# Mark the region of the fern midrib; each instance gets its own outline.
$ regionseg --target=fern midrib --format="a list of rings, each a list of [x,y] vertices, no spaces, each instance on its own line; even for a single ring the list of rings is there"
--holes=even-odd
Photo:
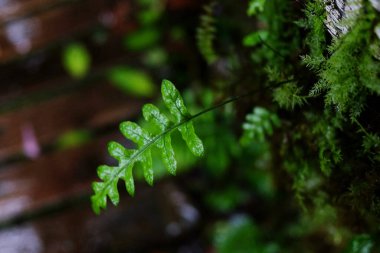
[[[110,186],[114,180],[120,178],[122,173],[123,172],[125,167],[128,167],[128,165],[135,161],[139,156],[152,146],[155,142],[161,138],[163,138],[165,135],[170,133],[182,125],[183,125],[204,114],[211,111],[223,106],[227,104],[235,101],[243,97],[245,97],[249,95],[250,94],[244,94],[246,95],[237,96],[214,106],[206,109],[198,113],[186,118],[182,121],[168,128],[164,131],[158,135],[153,138],[150,142],[146,144],[140,149],[130,157],[129,162],[125,164],[121,167],[119,166],[116,173],[111,178],[111,179],[106,182],[104,187],[102,191],[100,192],[99,196],[105,195],[103,194],[109,192],[107,190]]]
[[[177,92],[174,97],[172,95],[171,97],[172,101],[176,101],[175,102],[174,104],[177,110],[182,117],[186,119],[187,116],[183,114],[180,108],[177,103],[179,96],[179,95]]]

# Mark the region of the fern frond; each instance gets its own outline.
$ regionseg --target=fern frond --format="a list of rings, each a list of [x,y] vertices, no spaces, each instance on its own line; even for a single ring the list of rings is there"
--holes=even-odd
[[[321,68],[322,64],[324,63],[326,59],[322,56],[317,56],[305,55],[300,57],[303,63],[304,64],[310,69],[318,73]]]
[[[255,107],[252,113],[248,114],[246,117],[246,121],[243,125],[243,131],[244,129],[243,135],[241,139],[242,144],[246,144],[254,140],[260,141],[264,141],[266,135],[272,135],[275,128],[280,126],[280,121],[277,115],[268,111],[264,108],[260,107]]]
[[[204,14],[201,15],[200,20],[200,24],[196,31],[197,47],[204,59],[210,64],[214,63],[219,57],[214,48],[213,44],[215,37],[216,30],[215,25],[215,19],[213,15],[213,10],[217,2],[212,2],[204,7]]]
[[[120,131],[126,138],[136,143],[138,149],[127,149],[117,142],[110,142],[108,145],[108,153],[118,161],[118,165],[113,167],[105,165],[99,166],[97,170],[98,175],[102,182],[94,182],[92,186],[94,193],[91,198],[93,211],[98,214],[102,208],[106,208],[108,196],[112,203],[116,206],[119,202],[119,194],[117,186],[120,179],[124,179],[127,191],[130,195],[134,195],[135,190],[133,174],[133,168],[136,161],[141,163],[145,180],[149,185],[153,185],[153,173],[151,149],[155,147],[159,149],[161,153],[164,165],[171,174],[175,174],[176,170],[176,161],[171,142],[171,133],[178,129],[191,152],[197,156],[203,155],[204,151],[203,144],[195,132],[192,120],[207,111],[202,112],[192,116],[188,111],[179,92],[170,81],[164,80],[161,87],[161,91],[164,103],[168,109],[173,119],[171,120],[152,104],[146,104],[143,108],[143,116],[148,123],[153,125],[154,131],[150,132],[142,128],[136,123],[128,121],[120,123]]]
[[[307,55],[301,56],[302,61],[305,65],[316,73],[320,73],[321,69],[323,69],[326,60],[324,54],[326,50],[326,46],[325,23],[326,18],[325,1],[323,0],[316,0],[314,1],[308,1],[306,5],[306,9],[304,10],[306,18],[304,21],[304,26],[309,32],[305,40],[306,43],[309,48],[309,51]],[[321,89],[317,87],[310,92],[312,96],[317,96],[321,91]]]

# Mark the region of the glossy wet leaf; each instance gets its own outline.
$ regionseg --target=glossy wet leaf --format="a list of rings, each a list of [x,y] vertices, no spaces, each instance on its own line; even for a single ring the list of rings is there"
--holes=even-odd
[[[186,122],[178,128],[183,138],[191,151],[194,155],[199,156],[203,155],[204,151],[202,142],[199,138],[195,133],[192,121],[187,122],[191,115],[189,113],[187,109],[184,104],[183,100],[179,92],[171,82],[167,80],[163,80],[162,87],[161,89],[163,97],[164,102],[166,106],[174,117],[176,123],[181,122]]]
[[[108,143],[108,150],[109,154],[121,163],[122,163],[122,161],[130,157],[131,155],[130,150],[128,150],[118,143],[113,141],[112,141]]]
[[[135,187],[133,173],[134,164],[137,162],[141,163],[144,177],[146,181],[149,185],[153,185],[154,178],[154,174],[152,158],[152,147],[157,148],[161,154],[162,161],[168,171],[172,174],[176,174],[177,163],[172,145],[171,134],[174,130],[179,130],[188,147],[193,154],[199,156],[203,154],[204,150],[202,142],[196,134],[194,128],[192,121],[192,117],[188,111],[179,92],[170,81],[163,80],[161,89],[164,102],[174,120],[172,121],[155,106],[152,104],[146,104],[143,108],[143,115],[149,126],[143,128],[134,122],[128,121],[120,123],[120,131],[124,137],[130,140],[137,145],[137,149],[129,149],[116,142],[111,141],[108,145],[108,151],[110,155],[118,161],[118,166],[114,167],[103,165],[98,167],[98,176],[104,182],[97,182],[93,183],[94,194],[91,198],[93,209],[95,213],[99,213],[101,209],[106,208],[107,200],[107,195],[111,202],[115,205],[119,203],[119,195],[117,187],[119,179],[123,179],[128,193],[133,196],[135,193]]]
[[[145,120],[153,124],[159,131],[163,131],[168,127],[170,122],[168,118],[163,114],[161,113],[157,107],[152,104],[145,104],[143,108],[143,115]]]
[[[187,109],[184,104],[183,100],[179,92],[175,87],[171,81],[167,80],[163,80],[161,88],[161,92],[163,97],[163,100],[166,106],[169,110],[171,114],[175,117],[175,123],[179,123],[182,120],[190,117],[190,115],[187,110]]]
[[[174,155],[174,151],[171,142],[171,137],[169,133],[161,139],[157,141],[157,146],[161,151],[162,160],[166,168],[170,173],[174,175],[176,171],[177,162]],[[165,115],[161,113],[157,107],[152,104],[146,104],[143,108],[143,115],[146,121],[154,125],[154,126],[159,132],[163,132],[169,127],[170,121]]]
[[[150,137],[148,133],[137,124],[133,122],[128,121],[120,124],[120,130],[121,132],[126,138],[131,140],[136,143],[140,147],[146,144],[150,141]]]
[[[188,122],[178,128],[181,134],[187,145],[193,154],[197,156],[202,156],[204,153],[204,149],[203,144],[199,137],[196,135],[193,124],[192,122]]]

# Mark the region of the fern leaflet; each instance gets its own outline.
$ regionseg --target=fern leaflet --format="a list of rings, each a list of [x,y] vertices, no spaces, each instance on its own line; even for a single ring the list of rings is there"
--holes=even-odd
[[[281,124],[280,120],[276,114],[272,113],[266,109],[261,107],[255,107],[252,113],[248,114],[246,117],[246,121],[243,125],[243,131],[244,129],[243,135],[240,141],[243,144],[249,144],[253,140],[261,141],[261,142],[265,141],[265,137],[273,134],[275,128],[279,127]]]
[[[164,165],[171,174],[175,174],[176,170],[176,161],[171,143],[171,133],[178,129],[191,152],[197,156],[203,155],[204,151],[203,144],[195,132],[192,120],[210,110],[207,110],[192,116],[188,111],[179,92],[170,81],[164,80],[161,87],[161,91],[164,103],[174,120],[171,120],[156,107],[152,104],[146,104],[143,108],[143,115],[146,121],[154,126],[153,133],[149,132],[133,122],[128,121],[120,123],[120,131],[126,138],[137,144],[137,149],[127,149],[117,142],[110,142],[108,145],[108,153],[118,161],[118,165],[113,167],[105,165],[99,166],[97,170],[98,175],[102,182],[94,182],[92,186],[94,193],[91,198],[93,211],[98,214],[102,208],[106,208],[108,196],[112,203],[116,206],[119,202],[119,194],[117,186],[120,179],[124,179],[127,191],[130,195],[134,195],[135,189],[133,175],[133,168],[136,161],[141,163],[145,180],[149,185],[153,184],[153,174],[151,148],[155,147],[159,149],[161,153]]]

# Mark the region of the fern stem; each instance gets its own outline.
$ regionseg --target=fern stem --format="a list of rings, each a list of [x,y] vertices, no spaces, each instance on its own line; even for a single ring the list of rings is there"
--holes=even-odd
[[[214,110],[218,108],[222,107],[227,104],[234,102],[240,99],[248,96],[252,94],[252,92],[250,92],[243,95],[236,96],[227,100],[216,105],[199,112],[170,127],[161,133],[156,136],[143,146],[135,153],[129,158],[129,163],[125,164],[122,165],[124,166],[119,167],[116,174],[107,182],[101,193],[102,194],[107,191],[107,189],[116,178],[120,178],[121,176],[120,174],[125,170],[123,169],[131,163],[131,162],[135,162],[137,158],[154,144],[161,138],[175,130],[179,127],[203,115],[204,114]]]
[[[360,123],[356,118],[353,118],[353,122],[354,122],[358,125],[360,129],[366,136],[370,136],[370,135],[366,130]]]
[[[283,58],[287,58],[285,56],[276,49],[273,47],[263,39],[262,38],[261,36],[258,36],[260,41],[263,42],[261,43],[276,54]]]
[[[108,180],[100,194],[103,195],[107,190],[107,189],[112,183],[116,179],[122,177],[121,174],[128,165],[135,162],[137,158],[154,144],[160,139],[164,137],[167,134],[169,134],[181,126],[209,112],[224,106],[230,103],[236,102],[236,101],[249,96],[258,90],[253,90],[244,94],[233,97],[220,103],[208,108],[186,118],[180,122],[171,126],[153,138],[146,144],[143,146],[135,153],[129,158],[128,163],[124,164],[117,169],[117,173],[115,173],[110,180]],[[287,80],[282,82],[278,83],[279,84],[290,82],[293,80]]]

